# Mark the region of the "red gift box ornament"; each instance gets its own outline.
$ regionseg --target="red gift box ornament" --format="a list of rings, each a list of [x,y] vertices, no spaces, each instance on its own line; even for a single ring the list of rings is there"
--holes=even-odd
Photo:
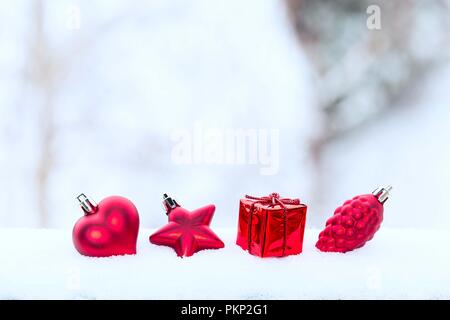
[[[268,196],[262,197],[257,197],[246,195],[240,202],[238,231],[236,243],[251,254],[262,257],[281,257],[298,254],[302,252],[303,238],[306,218],[307,206],[301,203],[299,199],[281,198],[278,193],[273,193]]]

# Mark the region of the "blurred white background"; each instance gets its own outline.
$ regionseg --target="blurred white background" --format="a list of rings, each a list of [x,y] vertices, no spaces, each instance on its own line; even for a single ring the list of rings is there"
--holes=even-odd
[[[394,189],[385,209],[385,225],[409,228],[450,227],[450,202],[446,199],[450,189],[450,18],[450,0],[389,2],[385,1],[272,0],[268,1],[208,0],[183,1],[173,0],[131,1],[7,0],[0,2],[0,197],[0,227],[70,227],[82,213],[74,199],[82,191],[98,201],[111,194],[123,195],[134,201],[141,215],[142,226],[156,228],[167,220],[160,204],[162,193],[168,193],[189,210],[212,202],[218,207],[212,225],[235,227],[237,220],[239,198],[246,194],[261,195],[277,192],[286,197],[300,197],[309,207],[308,226],[321,227],[336,206],[354,195],[370,192],[380,185],[392,184]],[[176,164],[170,159],[174,144],[170,137],[174,130],[192,130],[196,122],[210,129],[279,129],[279,171],[274,175],[261,175],[259,165]],[[379,5],[381,14],[381,30],[369,30],[366,23],[369,16],[366,10],[370,4]]]

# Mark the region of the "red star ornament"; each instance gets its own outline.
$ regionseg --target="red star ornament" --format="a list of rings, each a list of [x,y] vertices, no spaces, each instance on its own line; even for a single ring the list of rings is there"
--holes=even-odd
[[[162,245],[172,247],[179,257],[188,257],[201,250],[208,249],[219,249],[224,247],[224,243],[220,239],[210,228],[209,226],[215,211],[215,205],[208,205],[200,208],[193,211],[189,211],[179,206],[177,202],[173,199],[164,194],[164,198],[163,205],[165,206],[169,222],[163,227],[150,236],[150,242],[157,245]]]

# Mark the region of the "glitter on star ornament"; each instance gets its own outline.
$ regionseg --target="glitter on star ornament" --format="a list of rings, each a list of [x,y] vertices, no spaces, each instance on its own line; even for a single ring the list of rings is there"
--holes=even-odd
[[[189,211],[183,208],[173,199],[164,194],[163,204],[165,208],[169,220],[168,224],[163,227],[150,236],[149,241],[154,244],[172,247],[179,257],[188,257],[201,250],[208,249],[219,249],[224,247],[224,243],[220,239],[210,228],[209,226],[215,211],[215,206],[211,204],[192,211]]]

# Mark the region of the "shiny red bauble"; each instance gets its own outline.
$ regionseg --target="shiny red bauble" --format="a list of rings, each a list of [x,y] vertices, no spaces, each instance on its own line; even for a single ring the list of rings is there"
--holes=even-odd
[[[73,229],[73,242],[78,252],[83,255],[94,257],[104,257],[118,255],[135,254],[139,225],[139,217],[137,209],[131,201],[123,197],[117,196],[111,196],[104,199],[97,205],[82,194],[78,198],[85,215],[78,220]]]

